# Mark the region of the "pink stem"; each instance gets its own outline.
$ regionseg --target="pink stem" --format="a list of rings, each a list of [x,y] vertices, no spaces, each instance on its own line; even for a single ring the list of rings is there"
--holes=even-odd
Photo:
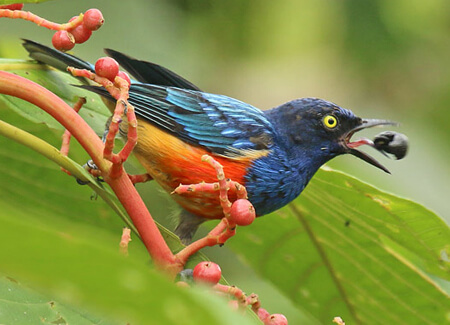
[[[62,145],[60,151],[62,155],[68,156],[70,145],[71,133],[66,129],[63,135],[62,140]],[[79,111],[86,102],[86,98],[82,97],[78,99],[78,100],[73,107],[74,111],[78,113]]]
[[[118,155],[121,161],[126,161],[133,150],[136,144],[138,139],[137,132],[137,123],[136,116],[134,112],[134,108],[131,104],[127,104],[127,119],[128,121],[127,126],[128,124],[127,140],[124,146]]]
[[[225,243],[228,239],[235,235],[235,231],[236,225],[232,223],[226,218],[222,218],[219,224],[213,229],[208,233],[208,235],[192,243],[183,249],[174,256],[180,263],[184,265],[191,256],[203,248],[217,245],[221,245]]]
[[[121,253],[127,256],[128,256],[128,245],[131,240],[131,230],[132,229],[124,227],[122,233],[121,240],[119,244],[120,250]]]
[[[74,28],[82,24],[83,20],[83,14],[81,14],[75,19],[70,22],[62,24],[55,23],[38,16],[32,13],[33,12],[18,10],[0,9],[0,18],[2,17],[14,19],[21,19],[30,21],[36,24],[36,25],[44,27],[48,29],[55,30],[69,30]]]
[[[99,168],[107,169],[112,163],[103,160],[100,154],[103,148],[103,144],[96,134],[84,120],[69,106],[60,98],[45,88],[29,80],[11,73],[0,71],[0,92],[3,94],[14,96],[29,102],[41,108],[53,117],[67,129],[80,143]]]
[[[228,198],[228,194],[227,193],[229,189],[225,175],[223,170],[223,166],[218,162],[208,155],[202,156],[202,160],[207,162],[215,169],[217,174],[217,178],[219,182],[219,195],[220,203],[222,207],[225,217],[228,218],[230,214],[231,208],[231,203]]]

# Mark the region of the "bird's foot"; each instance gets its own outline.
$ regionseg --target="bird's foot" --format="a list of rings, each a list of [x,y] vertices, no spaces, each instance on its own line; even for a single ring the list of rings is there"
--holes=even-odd
[[[104,181],[101,177],[101,172],[96,165],[92,160],[90,160],[84,164],[83,167],[86,170],[92,175],[97,178],[97,179],[99,182],[103,182]],[[89,181],[84,181],[77,178],[76,180],[78,184],[82,185],[86,185],[91,182]]]

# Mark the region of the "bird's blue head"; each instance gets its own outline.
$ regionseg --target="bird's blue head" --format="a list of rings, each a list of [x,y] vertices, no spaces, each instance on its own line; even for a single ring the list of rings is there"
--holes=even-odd
[[[313,160],[317,168],[329,160],[339,155],[349,153],[389,173],[387,169],[370,156],[356,148],[364,144],[373,146],[373,142],[365,138],[351,142],[351,138],[354,133],[363,129],[380,125],[391,125],[396,123],[384,120],[366,119],[355,116],[350,110],[342,108],[330,102],[316,98],[304,98],[291,101],[266,112],[271,122],[278,125],[276,130],[279,130],[280,140],[284,144],[286,151],[292,155],[292,159],[307,160]]]

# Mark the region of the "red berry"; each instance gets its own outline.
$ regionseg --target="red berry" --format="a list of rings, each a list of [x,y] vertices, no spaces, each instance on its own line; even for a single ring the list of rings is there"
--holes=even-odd
[[[100,10],[96,9],[90,9],[85,12],[83,20],[83,25],[88,29],[93,31],[98,29],[103,25],[104,21],[103,15],[102,14]]]
[[[85,42],[89,39],[92,34],[92,31],[88,29],[85,28],[83,24],[82,24],[71,30],[70,29],[70,33],[73,35],[76,44],[81,44]]]
[[[74,47],[75,43],[75,40],[72,34],[64,30],[60,30],[62,31],[58,31],[53,35],[52,39],[52,43],[55,49],[62,51],[66,51],[70,50]]]
[[[221,269],[219,265],[210,261],[203,261],[196,265],[193,271],[193,275],[194,281],[204,283],[213,284],[213,285],[218,283],[221,277]]]
[[[119,71],[117,75],[117,76],[122,78],[123,79],[128,82],[129,86],[131,83],[131,82],[130,78],[127,73],[123,71]]]
[[[118,75],[119,69],[119,64],[113,59],[108,57],[105,57],[98,59],[96,63],[95,64],[95,71],[98,76],[106,78],[114,82],[115,77]]]
[[[266,319],[268,325],[288,325],[288,321],[286,317],[284,315],[280,314],[271,314],[267,320]]]
[[[22,10],[22,9],[24,5],[23,3],[15,3],[17,4],[13,4],[0,6],[0,9],[17,10]]]
[[[254,220],[256,216],[254,206],[246,199],[237,199],[232,205],[230,213],[230,219],[238,225],[243,226],[251,224]]]
[[[262,322],[265,322],[270,316],[269,312],[265,309],[263,308],[259,308],[257,314],[259,318]]]

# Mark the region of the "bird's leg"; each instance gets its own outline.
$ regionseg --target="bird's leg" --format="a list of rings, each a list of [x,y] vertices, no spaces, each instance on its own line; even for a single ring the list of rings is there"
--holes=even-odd
[[[200,217],[193,214],[183,209],[179,216],[179,223],[174,232],[179,237],[181,241],[184,245],[188,245],[191,243],[193,235],[194,235],[198,228],[205,221],[205,218]]]

